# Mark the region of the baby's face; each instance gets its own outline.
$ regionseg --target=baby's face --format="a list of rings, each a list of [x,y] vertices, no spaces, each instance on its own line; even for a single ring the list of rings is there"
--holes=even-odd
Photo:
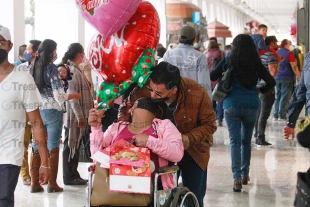
[[[61,66],[59,68],[58,66],[59,75],[61,79],[65,79],[67,76],[68,75],[67,70],[65,67]]]

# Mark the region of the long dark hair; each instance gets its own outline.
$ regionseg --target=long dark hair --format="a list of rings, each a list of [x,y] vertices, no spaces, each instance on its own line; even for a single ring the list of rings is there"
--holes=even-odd
[[[233,67],[233,71],[234,77],[238,78],[244,87],[251,88],[256,85],[259,77],[261,77],[263,67],[261,60],[258,55],[255,44],[250,36],[244,34],[240,34],[234,38],[233,43],[233,47],[228,64],[229,67]]]
[[[49,39],[45,39],[40,45],[38,49],[39,56],[35,59],[35,62],[33,67],[31,68],[30,73],[34,78],[36,85],[41,93],[45,85],[46,85],[44,79],[44,72],[46,72],[46,69],[48,65],[52,62],[54,55],[53,53],[56,48],[57,48],[57,43],[54,41]]]
[[[68,60],[72,60],[71,61],[76,58],[76,56],[80,53],[84,53],[84,49],[82,45],[79,43],[74,43],[70,44],[66,53],[65,53],[63,58],[62,59],[62,63],[66,64]]]

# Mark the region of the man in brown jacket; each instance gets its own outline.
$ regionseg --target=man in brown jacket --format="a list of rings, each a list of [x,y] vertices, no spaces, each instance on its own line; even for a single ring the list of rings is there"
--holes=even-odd
[[[187,78],[181,78],[179,68],[166,62],[162,62],[154,67],[149,80],[142,89],[137,87],[132,92],[128,98],[123,104],[120,109],[119,117],[122,121],[127,119],[127,110],[135,100],[141,97],[151,97],[153,101],[158,103],[159,107],[157,117],[163,119],[170,119],[182,134],[182,137],[185,151],[182,160],[178,163],[182,177],[183,185],[195,194],[198,199],[200,206],[203,207],[203,199],[206,193],[207,171],[208,162],[210,157],[210,153],[209,149],[213,143],[213,134],[216,130],[216,116],[211,101],[205,88],[195,81]],[[92,111],[89,119],[90,125],[95,124],[95,116],[96,112]],[[134,141],[139,142],[147,141],[139,137]]]
[[[159,107],[157,117],[161,119],[170,119],[182,134],[183,143],[185,151],[182,160],[178,163],[182,177],[183,185],[193,192],[196,196],[201,207],[203,207],[203,199],[206,192],[207,168],[210,155],[209,149],[213,143],[213,134],[216,130],[216,115],[213,109],[212,103],[205,88],[192,79],[181,77],[178,67],[162,61],[159,65],[155,66],[148,82],[143,89],[136,87],[130,95],[125,103],[134,103],[135,100],[141,97],[151,97],[153,101],[158,103]],[[126,107],[120,107],[120,118],[122,118],[122,112],[127,112]]]

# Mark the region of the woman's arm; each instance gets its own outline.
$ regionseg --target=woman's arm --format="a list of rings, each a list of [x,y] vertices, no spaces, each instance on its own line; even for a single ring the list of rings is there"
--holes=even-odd
[[[211,81],[215,81],[222,77],[223,76],[223,72],[226,71],[226,59],[224,59],[226,58],[222,59],[218,65],[216,67],[210,74],[210,77]]]
[[[184,149],[182,140],[182,136],[181,134],[170,120],[162,120],[158,126],[158,131],[162,130],[162,136],[161,138],[156,138],[150,135],[147,142],[146,147],[148,147],[154,153],[163,158],[172,162],[179,162],[182,158],[184,153]],[[160,135],[161,133],[157,133]]]

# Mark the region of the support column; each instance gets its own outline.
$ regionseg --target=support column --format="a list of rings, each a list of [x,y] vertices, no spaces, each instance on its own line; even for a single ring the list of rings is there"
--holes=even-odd
[[[85,48],[85,22],[84,18],[79,14],[81,13],[76,14],[78,15],[78,42]]]
[[[14,61],[18,56],[18,49],[20,45],[25,44],[25,27],[24,18],[25,20],[24,13],[24,1],[16,0],[0,0],[0,4],[2,9],[0,13],[0,20],[1,20],[0,24],[6,27],[10,30],[12,41],[14,45],[12,49],[9,54],[9,60],[12,64]]]

